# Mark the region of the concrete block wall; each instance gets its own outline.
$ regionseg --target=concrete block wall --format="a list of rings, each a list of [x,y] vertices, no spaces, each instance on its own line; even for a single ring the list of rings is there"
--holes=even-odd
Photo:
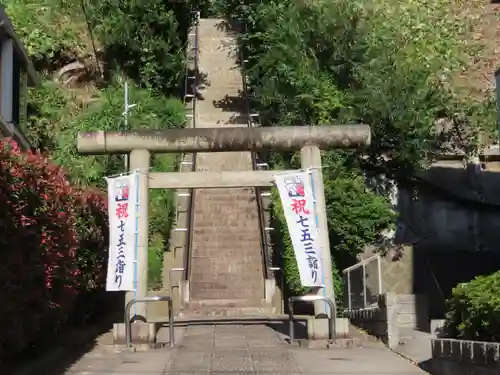
[[[431,343],[432,347],[432,354],[431,375],[496,375],[500,373],[500,343],[479,342],[451,339],[432,339]]]
[[[425,331],[429,331],[429,316],[428,301],[425,295],[413,294],[397,294],[397,303],[399,306],[397,321],[399,327],[424,330]]]
[[[398,315],[399,307],[397,295],[392,293],[387,293],[379,296],[377,307],[347,311],[345,315],[350,319],[351,323],[365,330],[370,334],[382,340],[389,348],[395,348],[399,343],[399,330]]]

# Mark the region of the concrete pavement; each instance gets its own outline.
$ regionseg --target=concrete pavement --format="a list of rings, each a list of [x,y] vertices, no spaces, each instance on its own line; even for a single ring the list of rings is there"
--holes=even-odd
[[[98,346],[64,371],[54,372],[46,375],[217,375],[297,375],[301,374],[306,375],[326,374],[347,375],[413,375],[426,373],[377,342],[368,342],[357,348],[333,349],[309,349],[290,346],[285,340],[286,336],[265,325],[219,325],[215,326],[190,326],[183,329],[175,347],[146,352],[125,352],[117,353]]]

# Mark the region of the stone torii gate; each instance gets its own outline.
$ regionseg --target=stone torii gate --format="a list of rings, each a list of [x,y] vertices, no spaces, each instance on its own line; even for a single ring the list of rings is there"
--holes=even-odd
[[[370,128],[366,125],[311,126],[251,128],[228,127],[224,128],[150,130],[141,130],[130,132],[79,132],[77,140],[78,153],[92,155],[130,153],[130,170],[140,170],[139,185],[140,202],[149,202],[148,195],[149,188],[167,188],[174,189],[197,188],[227,188],[272,186],[274,171],[177,172],[165,173],[149,173],[151,153],[177,153],[259,151],[265,150],[276,151],[301,151],[301,168],[321,168],[321,159],[320,150],[339,149],[362,149],[370,144]],[[148,253],[148,204],[141,204],[139,213],[137,298],[147,297]],[[319,229],[319,241],[323,249],[330,249],[329,243],[323,181],[321,172],[313,175],[316,192],[316,201]],[[325,290],[327,297],[334,298],[331,260],[329,251],[323,251],[323,262]],[[136,318],[146,318],[146,307],[140,302],[137,306]],[[326,312],[323,303],[315,304],[315,316]],[[133,299],[133,293],[128,292],[125,303]]]

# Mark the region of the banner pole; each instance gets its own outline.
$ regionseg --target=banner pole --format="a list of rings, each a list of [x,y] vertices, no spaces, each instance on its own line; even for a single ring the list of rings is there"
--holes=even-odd
[[[311,188],[313,197],[313,201],[314,213],[317,231],[316,235],[320,234],[319,233],[319,219],[317,209],[316,193],[315,189],[314,176],[313,177],[314,170],[308,167],[308,175],[310,179],[311,183]],[[321,271],[322,269],[322,275],[321,275],[323,287],[322,288],[323,296],[326,298],[325,278],[323,261],[323,257],[321,255],[320,260],[322,264]],[[328,316],[329,308],[326,302],[323,302],[325,310]],[[325,248],[321,247],[321,252],[323,252]],[[316,237],[319,239],[319,236]]]
[[[138,169],[133,172],[135,173],[134,177],[135,181],[136,192],[135,209],[136,216],[135,229],[135,246],[134,253],[134,319],[137,315],[137,292],[138,274],[137,276],[138,270],[137,271],[138,263],[138,235],[139,229],[138,231],[139,221],[139,176]]]
[[[318,238],[321,250],[321,254],[322,262],[321,262],[324,280],[323,285],[323,290],[316,290],[316,294],[321,295],[325,293],[327,298],[335,299],[335,293],[333,285],[332,260],[330,250],[326,212],[326,205],[324,193],[324,185],[321,170],[322,166],[321,161],[321,150],[316,146],[304,146],[301,150],[301,167],[304,169],[316,169],[320,172],[318,174],[312,173],[312,177],[314,182],[314,189],[311,187],[315,194],[316,206],[316,213],[318,221]],[[320,301],[315,304],[315,315],[319,316],[323,314],[330,315],[328,312],[332,313],[329,308],[325,309],[326,306]]]

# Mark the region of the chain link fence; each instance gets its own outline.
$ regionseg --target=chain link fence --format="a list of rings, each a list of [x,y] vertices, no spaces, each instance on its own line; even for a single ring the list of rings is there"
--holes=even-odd
[[[375,255],[343,270],[344,290],[344,309],[349,310],[353,310],[367,308],[376,305],[378,301],[378,297],[382,292],[382,280],[381,259],[380,255]]]

